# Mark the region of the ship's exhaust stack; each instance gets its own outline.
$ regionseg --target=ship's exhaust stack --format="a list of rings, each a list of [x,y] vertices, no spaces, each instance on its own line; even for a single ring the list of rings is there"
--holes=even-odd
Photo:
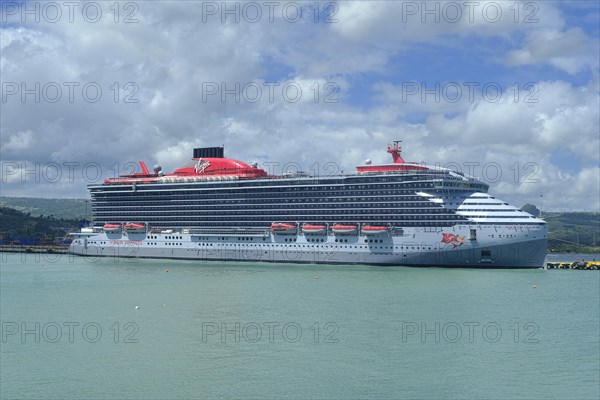
[[[193,151],[193,158],[224,158],[224,147],[207,147],[203,148],[195,148]]]

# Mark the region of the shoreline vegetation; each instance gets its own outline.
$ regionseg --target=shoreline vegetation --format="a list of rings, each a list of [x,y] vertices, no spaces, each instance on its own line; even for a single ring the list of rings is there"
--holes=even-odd
[[[67,232],[76,230],[85,225],[91,218],[91,206],[88,199],[51,199],[16,197],[0,197],[0,245],[4,246],[27,247],[44,246],[50,249],[54,246],[58,246],[57,251],[65,245],[64,239]],[[548,253],[580,253],[595,254],[600,253],[600,212],[544,212],[542,217],[548,223],[549,233]],[[540,210],[530,204],[526,204],[522,209],[538,217]]]

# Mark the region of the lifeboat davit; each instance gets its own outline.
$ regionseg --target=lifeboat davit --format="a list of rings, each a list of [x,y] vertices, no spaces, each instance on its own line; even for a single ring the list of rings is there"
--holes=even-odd
[[[315,234],[322,235],[327,233],[327,227],[326,225],[314,224],[304,224],[302,227],[302,232],[306,234]]]
[[[356,225],[335,224],[334,224],[332,228],[332,230],[335,234],[346,235],[354,235],[357,233],[358,229]]]
[[[362,230],[361,230],[363,234],[372,236],[373,235],[384,235],[388,233],[389,233],[389,229],[387,226],[383,226],[365,225],[364,227],[363,225]]]
[[[121,224],[114,224],[108,223],[104,225],[103,228],[104,231],[109,233],[120,232],[122,228]]]
[[[124,226],[125,231],[129,233],[143,233],[146,231],[146,227],[144,224],[134,223],[126,223]]]
[[[287,223],[273,223],[270,227],[270,231],[275,234],[296,234],[297,232],[297,226],[293,224]]]

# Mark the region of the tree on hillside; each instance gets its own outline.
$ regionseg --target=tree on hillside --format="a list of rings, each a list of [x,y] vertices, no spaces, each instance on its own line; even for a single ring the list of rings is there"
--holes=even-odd
[[[540,215],[540,210],[535,206],[531,204],[526,204],[520,208],[522,210],[536,217],[539,217]]]

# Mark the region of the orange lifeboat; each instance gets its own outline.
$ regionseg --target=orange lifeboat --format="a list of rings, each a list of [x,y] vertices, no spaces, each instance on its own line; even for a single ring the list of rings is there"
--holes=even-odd
[[[302,225],[302,232],[306,234],[309,234],[322,235],[327,233],[327,227],[326,225],[318,224],[307,224],[309,223]]]
[[[344,235],[353,235],[357,234],[358,229],[356,225],[350,224],[334,224],[332,228],[332,230],[335,234]]]
[[[272,233],[277,234],[296,234],[297,232],[297,227],[295,224],[285,223],[272,223],[269,229]]]
[[[361,232],[365,235],[373,236],[374,235],[384,235],[388,233],[389,233],[389,228],[386,226],[382,226],[367,225],[363,226]]]
[[[120,232],[122,228],[121,224],[115,224],[107,223],[103,226],[103,230],[108,233],[111,233]]]
[[[126,223],[124,226],[125,231],[129,233],[143,233],[146,231],[146,227],[144,224],[136,223]]]

